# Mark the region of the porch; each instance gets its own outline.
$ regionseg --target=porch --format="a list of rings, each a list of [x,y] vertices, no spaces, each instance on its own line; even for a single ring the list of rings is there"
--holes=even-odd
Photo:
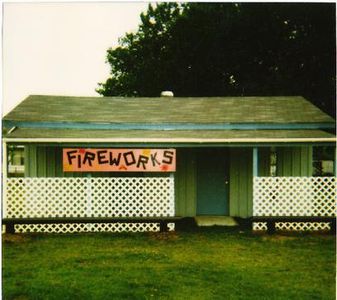
[[[57,151],[51,156],[52,150],[62,149],[60,147],[25,145],[26,159],[30,161],[21,177],[4,176],[3,187],[3,219],[44,219],[78,218],[78,222],[64,223],[50,221],[46,224],[15,224],[15,232],[63,232],[134,231],[160,231],[159,222],[93,222],[79,222],[85,218],[135,218],[157,218],[194,217],[200,215],[199,199],[200,189],[206,189],[200,182],[200,170],[204,170],[205,164],[200,165],[199,153],[208,153],[219,163],[218,157],[214,153],[222,153],[228,156],[224,161],[228,163],[226,173],[212,172],[210,178],[216,182],[217,177],[223,182],[227,196],[221,195],[208,186],[208,194],[227,201],[217,214],[243,218],[258,216],[308,216],[335,217],[336,181],[334,176],[308,176],[313,173],[312,147],[302,148],[299,159],[294,159],[300,148],[280,148],[277,164],[273,158],[275,151],[270,147],[223,148],[214,152],[210,150],[177,148],[177,169],[175,173],[159,174],[146,173],[127,176],[126,174],[95,174],[85,173],[71,174],[62,172],[57,175],[56,170],[60,169]],[[278,222],[275,227],[280,230],[330,230],[329,222]],[[266,230],[266,222],[255,222],[253,230]],[[293,176],[278,176],[282,172]],[[168,227],[173,230],[175,225],[171,222]],[[227,213],[221,209],[227,205]]]

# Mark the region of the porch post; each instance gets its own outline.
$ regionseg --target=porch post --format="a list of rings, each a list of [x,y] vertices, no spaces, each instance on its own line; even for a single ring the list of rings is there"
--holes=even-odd
[[[254,177],[257,177],[258,175],[258,149],[259,148],[255,147],[253,149],[253,170],[252,174],[253,176],[252,180],[253,184],[252,191],[253,189],[252,202],[252,216],[254,216],[254,181]],[[252,230],[254,230],[254,222],[252,221],[250,225]]]
[[[87,217],[93,217],[92,212],[92,177],[91,173],[87,173],[89,174],[86,174],[87,181],[87,185],[86,190],[87,194],[86,213]],[[93,224],[90,223],[86,224],[88,231],[91,231]]]
[[[337,147],[335,147],[335,155],[333,165],[333,172],[336,178],[337,176]]]
[[[259,148],[255,147],[253,149],[253,177],[257,177],[258,175],[258,149]]]
[[[7,192],[7,187],[6,189],[7,183],[7,176],[8,168],[7,149],[7,144],[4,140],[3,142],[2,147],[2,167],[3,165],[2,172],[2,197],[3,201],[2,212],[2,218],[6,217],[7,215],[7,198],[6,200]]]

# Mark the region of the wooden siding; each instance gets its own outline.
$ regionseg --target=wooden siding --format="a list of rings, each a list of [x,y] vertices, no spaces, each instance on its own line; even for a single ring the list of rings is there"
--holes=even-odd
[[[25,165],[25,177],[36,177],[37,175],[37,159],[36,148],[38,148],[34,145],[26,145],[25,148],[25,159],[24,157]]]
[[[277,176],[312,176],[312,146],[304,146],[302,147],[281,147],[277,149]]]
[[[261,148],[258,148],[258,175],[261,176],[270,176],[270,166],[271,160],[270,162],[271,156],[270,158],[271,151],[270,147],[265,147]]]
[[[231,216],[242,217],[249,217],[252,213],[252,149],[238,148],[233,148],[230,152],[230,207],[229,211]]]
[[[253,196],[253,173],[252,158],[253,154],[252,148],[231,148],[230,153],[230,188],[229,195],[230,203],[229,212],[230,216],[241,217],[245,218],[246,217],[252,216]],[[258,172],[259,176],[269,176],[270,160],[270,148],[258,148]]]
[[[62,169],[61,158],[60,153],[62,152],[55,147],[51,147],[31,145],[25,145],[25,177],[60,177],[64,176]]]
[[[196,183],[197,179],[196,174],[196,154],[195,150],[191,149],[177,149],[177,170],[175,174],[175,205],[176,215],[186,217],[192,217],[196,215]]]

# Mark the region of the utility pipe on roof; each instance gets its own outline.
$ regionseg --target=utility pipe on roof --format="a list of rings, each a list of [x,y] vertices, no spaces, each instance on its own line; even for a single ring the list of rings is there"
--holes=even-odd
[[[174,97],[174,93],[171,91],[162,91],[160,95],[162,97]]]

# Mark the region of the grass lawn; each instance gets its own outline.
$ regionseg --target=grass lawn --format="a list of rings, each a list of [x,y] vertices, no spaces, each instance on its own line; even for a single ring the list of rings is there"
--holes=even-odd
[[[3,299],[9,299],[235,299],[335,299],[335,237],[331,235],[305,234],[295,234],[267,236],[217,228],[193,231],[165,233],[89,234],[50,235],[46,234],[34,235],[21,234],[13,235],[3,235]]]

